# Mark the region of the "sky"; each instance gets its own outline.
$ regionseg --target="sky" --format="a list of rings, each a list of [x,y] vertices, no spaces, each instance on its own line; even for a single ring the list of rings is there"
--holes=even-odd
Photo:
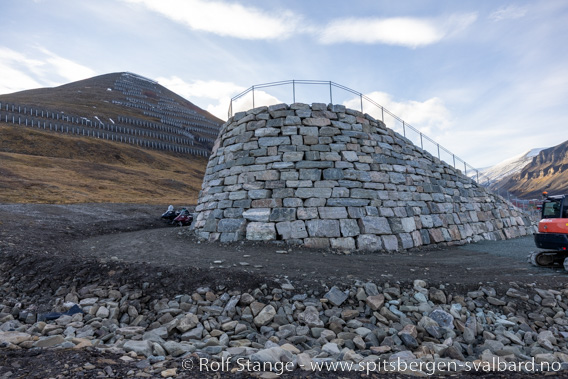
[[[420,145],[419,135],[406,127],[410,125],[475,168],[487,167],[534,148],[554,146],[568,139],[568,4],[565,0],[500,1],[456,0],[327,0],[239,0],[0,0],[0,94],[42,87],[53,87],[102,74],[127,71],[151,78],[225,121],[231,98],[254,85],[291,80],[314,80],[337,83],[364,95],[405,121],[406,137]],[[255,106],[293,102],[292,85],[255,89]],[[296,101],[329,103],[329,85],[295,85]],[[359,110],[361,97],[332,86],[332,101]],[[233,104],[236,111],[252,108],[252,92]],[[379,120],[384,113],[377,107],[364,100],[363,110]],[[388,126],[402,133],[402,124],[387,116],[385,120]]]

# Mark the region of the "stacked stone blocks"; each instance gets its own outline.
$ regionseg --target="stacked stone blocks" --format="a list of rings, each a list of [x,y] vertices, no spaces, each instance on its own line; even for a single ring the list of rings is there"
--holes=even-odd
[[[396,251],[426,245],[451,245],[486,239],[504,239],[525,235],[533,231],[530,220],[500,197],[493,195],[457,170],[415,146],[407,139],[387,128],[384,123],[366,114],[337,105],[295,103],[260,107],[236,114],[223,125],[209,161],[200,194],[193,228],[199,237],[211,241],[231,242],[242,240],[281,240],[309,247],[347,250]]]

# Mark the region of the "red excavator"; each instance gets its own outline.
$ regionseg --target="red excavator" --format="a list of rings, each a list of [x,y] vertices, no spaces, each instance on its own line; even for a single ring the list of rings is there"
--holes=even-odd
[[[537,247],[544,250],[531,252],[528,257],[529,262],[536,266],[543,267],[563,267],[568,272],[568,195],[549,196],[547,192],[543,192],[544,200],[542,206],[542,216],[538,226],[538,232],[534,234],[535,243]]]

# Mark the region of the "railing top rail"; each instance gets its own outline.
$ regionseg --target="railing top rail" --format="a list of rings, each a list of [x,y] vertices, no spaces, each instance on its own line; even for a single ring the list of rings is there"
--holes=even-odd
[[[425,135],[416,128],[406,122],[401,118],[390,111],[369,97],[361,93],[350,88],[332,81],[314,80],[284,80],[253,85],[240,93],[231,98],[228,115],[232,118],[233,112],[233,102],[239,99],[249,93],[253,91],[253,108],[254,106],[254,90],[264,88],[287,85],[304,84],[326,85],[330,87],[330,102],[331,100],[331,88],[337,88],[355,95],[361,99],[361,111],[363,111],[363,100],[364,100],[382,111],[383,119],[383,123],[385,114],[402,124],[404,132],[407,129],[419,134],[423,150],[425,150],[422,141],[423,138],[437,146],[438,152],[438,157],[440,160],[440,150],[448,154],[452,157],[455,166],[456,161],[463,163],[465,169],[469,168],[477,172],[477,177],[479,177],[479,171],[438,143],[431,138]]]

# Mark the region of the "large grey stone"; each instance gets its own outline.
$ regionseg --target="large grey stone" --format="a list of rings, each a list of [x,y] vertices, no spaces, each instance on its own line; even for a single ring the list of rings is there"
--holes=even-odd
[[[254,131],[255,138],[256,137],[267,137],[278,136],[280,129],[276,128],[269,127],[265,127],[265,128],[258,129]]]
[[[359,160],[358,157],[357,153],[354,151],[342,151],[341,153],[343,157],[344,160],[351,162],[357,161]]]
[[[288,136],[284,136],[282,137],[263,137],[259,138],[258,142],[260,147],[268,147],[272,146],[289,145],[290,143],[290,137]]]
[[[269,208],[253,208],[247,210],[243,212],[242,216],[246,219],[251,221],[262,222],[268,222],[270,217],[271,209]]]
[[[344,198],[340,198],[332,197],[334,198],[329,198],[327,201],[327,205],[330,206],[343,206],[356,207],[365,206],[369,205],[370,201],[370,199],[364,199]]]
[[[276,315],[276,311],[274,307],[272,305],[268,305],[262,309],[258,315],[254,318],[254,322],[257,327],[263,326],[268,324],[273,320],[275,315]]]
[[[340,227],[342,236],[347,237],[352,237],[356,236],[360,234],[360,229],[358,224],[356,220],[344,218],[340,220]]]
[[[297,239],[300,238],[304,238],[308,237],[308,234],[304,221],[299,220],[290,223],[291,233],[291,238]]]
[[[199,323],[199,319],[197,315],[190,313],[188,313],[180,319],[179,324],[175,327],[182,333],[184,333],[191,329],[195,328]]]
[[[269,218],[269,221],[273,222],[294,221],[296,218],[296,208],[273,208]]]
[[[305,169],[300,169],[299,172],[299,177],[298,179],[302,180],[306,180],[319,181],[321,178],[321,174],[322,170],[315,168],[309,168]]]
[[[340,353],[340,352],[339,348],[337,344],[333,342],[328,342],[322,346],[322,351],[327,353],[330,355],[336,355]]]
[[[290,221],[284,221],[286,222],[281,222],[275,224],[278,235],[282,238],[280,239],[286,240],[291,238],[291,225]]]
[[[362,234],[357,237],[357,249],[365,251],[380,251],[383,247],[382,241],[380,237],[376,235],[372,234]]]
[[[323,327],[324,325],[323,321],[320,319],[318,309],[311,305],[306,307],[304,311],[298,314],[298,321],[306,325],[311,328],[316,327]]]
[[[285,162],[295,162],[302,161],[302,160],[304,156],[304,152],[286,152],[283,154],[282,161]]]
[[[61,335],[51,335],[53,336],[44,337],[40,339],[33,344],[34,347],[38,347],[45,348],[50,347],[61,344],[65,341],[64,337]]]
[[[248,197],[251,199],[261,199],[270,198],[272,193],[272,191],[271,190],[263,189],[256,189],[254,190],[249,190],[248,193]]]
[[[341,235],[338,220],[307,220],[306,223],[308,232],[311,237],[340,237]]]
[[[246,236],[247,240],[276,240],[276,234],[275,223],[251,222],[247,225],[246,232]]]
[[[168,340],[163,345],[164,350],[170,355],[174,357],[176,357],[180,356],[195,349],[193,346],[193,349],[189,345],[185,345],[174,341]]]
[[[351,237],[344,237],[342,238],[330,238],[330,242],[331,246],[332,249],[336,249],[344,251],[350,251],[355,250],[356,246],[355,243],[355,239]]]
[[[454,322],[454,318],[450,313],[446,312],[441,309],[435,309],[430,313],[429,317],[437,323],[440,327],[450,329],[454,329],[453,320]]]
[[[133,352],[138,355],[142,355],[148,357],[152,355],[152,342],[148,340],[136,341],[138,340],[127,340],[123,346],[123,349],[127,352]]]
[[[334,286],[324,295],[325,298],[329,300],[329,302],[336,306],[340,306],[348,297],[348,296],[349,295],[342,291],[341,291],[338,287]]]
[[[302,121],[303,125],[310,126],[324,126],[331,125],[331,121],[330,119],[321,117],[322,118],[304,118]]]
[[[273,365],[282,362],[293,362],[294,358],[293,354],[279,346],[275,346],[267,349],[260,350],[250,356],[250,360],[253,362],[269,363]]]
[[[26,341],[32,340],[33,337],[30,334],[22,332],[10,331],[3,331],[5,332],[0,332],[0,344],[5,343],[3,342],[10,343],[16,345]]]
[[[388,251],[398,251],[399,247],[398,240],[396,235],[383,235],[381,237],[383,244],[384,249]]]
[[[218,224],[217,227],[217,231],[222,233],[226,233],[243,231],[246,223],[246,220],[242,219],[221,219]]]
[[[332,188],[298,188],[295,193],[295,196],[301,198],[327,198],[331,197],[332,192]]]
[[[347,211],[345,207],[319,207],[318,210],[320,218],[325,219],[346,219],[348,216]]]
[[[298,169],[320,168],[331,168],[335,165],[333,161],[308,161],[304,160],[296,163],[295,166]]]
[[[392,232],[389,223],[385,217],[366,216],[358,219],[359,226],[362,234],[391,234]]]
[[[333,168],[323,169],[323,176],[325,180],[339,180],[344,178],[343,170],[341,169]]]
[[[181,340],[185,341],[194,340],[201,340],[203,334],[204,328],[200,323],[196,327],[182,334],[181,339]]]

